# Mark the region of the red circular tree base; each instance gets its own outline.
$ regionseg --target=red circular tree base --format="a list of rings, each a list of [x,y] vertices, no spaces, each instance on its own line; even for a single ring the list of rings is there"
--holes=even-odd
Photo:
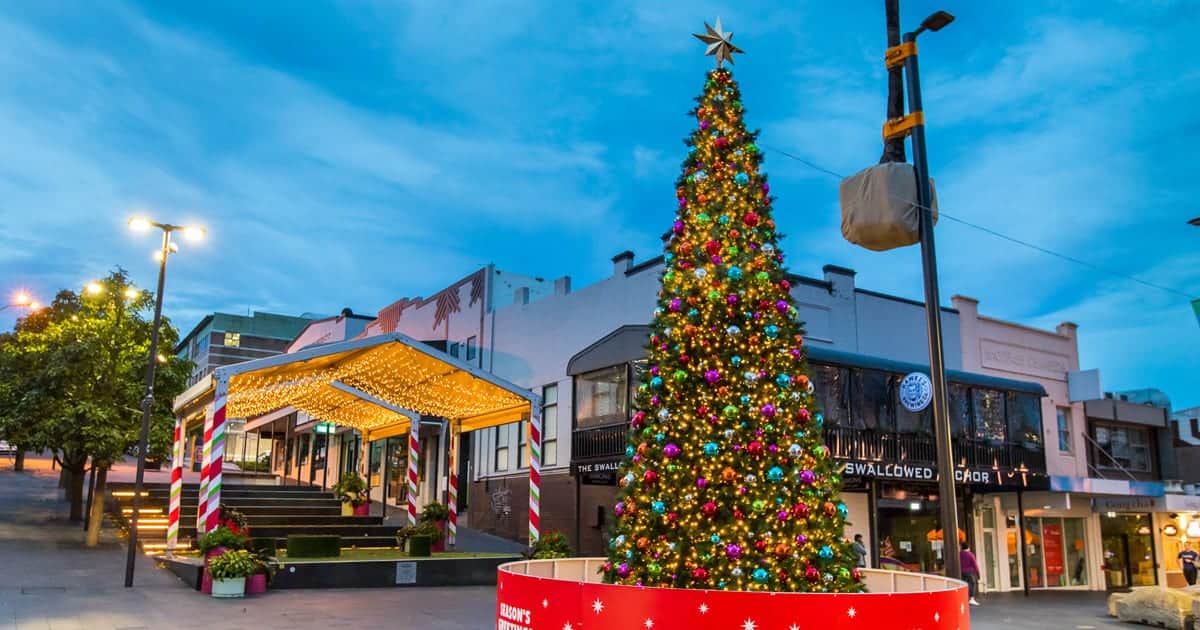
[[[769,593],[637,587],[601,583],[599,573],[603,558],[511,562],[499,567],[496,617],[498,630],[579,630],[583,629],[692,630],[715,628],[736,630],[881,629],[969,630],[969,619],[966,584],[938,576],[874,570],[865,571],[868,593],[854,594]]]

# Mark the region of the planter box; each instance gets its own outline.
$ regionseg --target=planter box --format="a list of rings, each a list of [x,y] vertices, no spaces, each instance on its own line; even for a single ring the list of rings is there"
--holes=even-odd
[[[354,516],[354,507],[348,502],[341,502],[341,516]]]
[[[244,597],[246,588],[246,577],[221,580],[212,580],[212,596],[215,598],[240,598]]]
[[[368,502],[361,505],[353,507],[353,516],[370,516],[370,503]]]
[[[245,595],[256,595],[265,593],[267,590],[267,574],[263,573],[259,573],[246,578],[245,585]]]
[[[429,557],[431,554],[432,540],[426,536],[413,536],[407,539],[406,546],[406,550],[410,557]]]
[[[445,521],[435,521],[435,524],[440,533],[439,537],[431,544],[431,552],[445,552],[446,536],[446,525]]]

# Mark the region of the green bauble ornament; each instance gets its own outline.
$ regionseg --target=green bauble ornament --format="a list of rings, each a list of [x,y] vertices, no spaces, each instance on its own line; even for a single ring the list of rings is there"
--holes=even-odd
[[[650,563],[647,568],[651,575],[658,575],[662,572],[661,566],[657,563]]]
[[[696,218],[699,222],[704,223],[708,222],[711,219],[707,213],[699,213]]]
[[[762,512],[766,508],[766,504],[763,500],[759,499],[760,500],[755,500],[752,504],[752,509],[756,512]]]
[[[768,273],[764,271],[760,271],[755,276],[758,281],[762,283],[768,282],[770,281],[770,277]]]
[[[723,410],[723,414],[728,418],[732,418],[736,416],[738,412],[737,407],[732,405],[727,405]]]

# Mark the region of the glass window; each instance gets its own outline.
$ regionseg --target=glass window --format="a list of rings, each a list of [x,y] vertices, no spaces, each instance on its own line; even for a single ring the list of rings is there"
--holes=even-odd
[[[894,393],[893,405],[896,413],[896,431],[903,433],[915,433],[932,435],[933,431],[932,416],[932,404],[919,412],[909,412],[900,402],[900,383],[905,375],[892,375],[890,386]]]
[[[510,425],[497,426],[493,428],[494,448],[494,471],[506,471],[509,467],[509,441]]]
[[[893,406],[892,380],[889,374],[872,370],[854,370],[853,396],[857,404],[861,405],[854,424],[855,428],[860,428],[890,431],[894,429]]]
[[[952,432],[952,436],[961,437],[970,433],[971,422],[970,391],[965,385],[950,384],[948,393],[949,397],[949,413]]]
[[[529,420],[524,420],[517,424],[518,436],[518,468],[528,468],[529,464],[529,450],[528,446],[529,430]]]
[[[1063,520],[1063,534],[1066,560],[1064,585],[1071,586],[1083,586],[1089,584],[1088,573],[1088,564],[1086,560],[1086,548],[1085,519],[1067,518]]]
[[[1058,439],[1058,448],[1060,452],[1068,453],[1071,452],[1071,412],[1069,408],[1060,407],[1056,408]]]
[[[542,454],[544,466],[553,466],[557,464],[557,438],[558,420],[557,405],[558,401],[557,392],[557,385],[548,385],[543,388],[543,429]]]
[[[240,333],[234,332],[225,332],[224,335],[223,345],[229,347],[240,347]]]
[[[1040,450],[1043,446],[1043,440],[1041,432],[1041,420],[1040,399],[1034,395],[1014,392],[1006,393],[1007,400],[1005,405],[1007,417],[1009,441],[1022,443],[1027,448]]]
[[[447,347],[447,354],[455,358],[459,358],[461,351],[461,344],[458,342],[450,342]]]
[[[622,422],[628,421],[628,399],[629,391],[625,364],[580,375],[575,378],[575,392],[576,418],[579,428]]]
[[[975,438],[995,442],[1004,442],[1006,437],[1006,423],[1004,409],[1004,397],[1000,392],[975,388],[973,395]]]
[[[1148,430],[1140,427],[1122,427],[1099,425],[1095,427],[1095,439],[1100,451],[1096,458],[1096,466],[1102,468],[1123,468],[1127,470],[1141,472],[1153,472]]]
[[[477,356],[478,349],[477,348],[477,338],[474,336],[469,336],[466,341],[466,354],[465,361],[473,361]]]
[[[812,381],[817,402],[821,408],[826,427],[850,426],[849,386],[850,382],[848,369],[834,366],[814,364],[810,367]]]

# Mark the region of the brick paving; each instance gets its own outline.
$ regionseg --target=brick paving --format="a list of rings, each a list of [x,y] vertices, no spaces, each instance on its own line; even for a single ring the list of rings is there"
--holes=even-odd
[[[167,571],[157,569],[151,559],[139,555],[135,589],[123,589],[124,546],[109,527],[99,548],[84,548],[81,526],[66,521],[67,508],[56,486],[56,475],[45,460],[30,459],[31,472],[13,473],[9,460],[0,458],[0,630],[100,630],[240,628],[301,630],[311,628],[377,628],[447,630],[476,630],[493,627],[494,587],[277,591],[246,600],[218,601],[191,591]],[[1024,597],[1020,595],[983,595],[983,606],[971,609],[973,630],[1080,629],[1137,628],[1104,617],[1104,593],[1056,592]]]

